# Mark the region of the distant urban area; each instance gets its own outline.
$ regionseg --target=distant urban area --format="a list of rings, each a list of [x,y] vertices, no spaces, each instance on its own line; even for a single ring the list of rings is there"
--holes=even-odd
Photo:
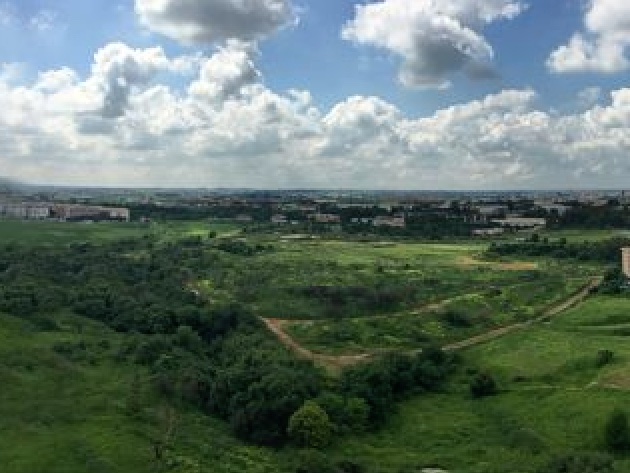
[[[277,228],[287,232],[370,234],[400,236],[420,236],[437,239],[452,236],[485,238],[523,231],[551,228],[590,227],[595,228],[620,227],[630,222],[630,194],[623,190],[590,191],[466,192],[306,191],[208,190],[160,190],[40,188],[21,187],[0,191],[0,216],[15,219],[96,222],[100,221],[143,222],[165,219],[231,221],[261,229]]]

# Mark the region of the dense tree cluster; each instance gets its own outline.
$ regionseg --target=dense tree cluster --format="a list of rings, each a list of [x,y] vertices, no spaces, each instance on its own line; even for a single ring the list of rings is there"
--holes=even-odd
[[[611,263],[618,262],[621,254],[620,251],[622,247],[630,246],[630,240],[622,238],[615,238],[599,241],[587,241],[579,243],[568,242],[562,239],[554,242],[539,239],[535,234],[529,241],[499,244],[493,243],[488,250],[488,255],[492,257],[504,256],[535,257],[545,256],[554,258],[565,259],[575,259],[585,261],[591,261]]]
[[[339,381],[329,379],[311,363],[299,360],[278,343],[257,318],[239,304],[214,302],[206,299],[196,288],[196,283],[247,254],[238,242],[223,248],[214,241],[195,237],[172,243],[161,243],[148,238],[103,244],[76,244],[65,247],[23,247],[16,245],[0,247],[0,311],[35,321],[52,330],[56,329],[55,314],[69,310],[80,316],[98,321],[119,332],[127,334],[117,356],[120,360],[147,366],[154,388],[174,402],[186,403],[227,421],[238,437],[257,444],[277,446],[287,441],[289,420],[294,417],[293,434],[312,446],[323,445],[326,430],[339,434],[368,428],[383,420],[396,401],[411,393],[437,389],[451,370],[454,360],[438,350],[428,350],[414,357],[392,356],[348,370]],[[53,349],[72,360],[88,359],[90,350],[101,349],[85,345],[60,344]],[[296,413],[317,404],[320,419],[330,419],[321,432],[304,433],[314,426]],[[127,403],[138,411],[137,402]]]

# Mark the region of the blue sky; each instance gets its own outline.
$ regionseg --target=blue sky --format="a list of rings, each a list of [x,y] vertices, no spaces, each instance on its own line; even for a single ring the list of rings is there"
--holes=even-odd
[[[626,89],[630,64],[630,6],[623,0],[383,0],[362,2],[351,0],[133,0],[8,0],[0,2],[0,94],[0,174],[28,181],[92,185],[401,188],[505,188],[620,187],[630,176],[630,89]]]

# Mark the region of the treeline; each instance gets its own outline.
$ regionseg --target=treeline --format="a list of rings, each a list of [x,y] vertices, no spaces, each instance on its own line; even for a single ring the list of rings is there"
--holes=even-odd
[[[249,206],[243,205],[217,206],[176,205],[170,206],[166,206],[150,204],[130,204],[128,207],[130,208],[132,219],[136,220],[142,217],[162,221],[174,220],[185,221],[192,221],[213,218],[234,219],[240,215],[248,215],[256,222],[268,222],[273,214],[273,209],[271,205]]]
[[[588,229],[627,228],[630,224],[630,210],[626,207],[620,207],[616,201],[611,201],[607,206],[577,206],[570,209],[564,214],[550,218],[549,223],[551,228],[560,229],[566,228],[571,229],[577,228]]]
[[[418,290],[415,286],[397,281],[390,283],[383,283],[373,286],[364,285],[349,286],[315,285],[288,289],[297,295],[316,300],[319,306],[326,308],[326,315],[343,317],[348,314],[379,312],[388,312],[397,310],[416,301],[418,297]]]
[[[541,240],[535,235],[527,241],[514,243],[492,243],[487,251],[488,256],[493,257],[509,256],[530,257],[537,257],[546,256],[561,259],[575,259],[585,261],[592,261],[608,263],[614,263],[620,261],[620,252],[622,247],[630,246],[630,239],[620,238],[615,238],[599,241],[575,243],[564,240],[553,241]]]
[[[150,374],[153,388],[174,402],[185,403],[228,422],[237,437],[256,444],[278,446],[288,441],[288,422],[308,401],[316,403],[326,414],[335,433],[354,432],[378,426],[394,408],[397,401],[413,393],[439,389],[454,367],[454,358],[437,350],[427,350],[414,357],[392,356],[350,369],[337,380],[331,380],[311,363],[297,359],[276,341],[256,317],[238,304],[212,305],[197,292],[194,283],[204,277],[236,248],[217,248],[215,242],[188,239],[178,243],[159,244],[147,238],[98,245],[77,244],[66,247],[27,248],[16,245],[0,247],[0,311],[28,319],[44,330],[59,330],[56,314],[70,310],[79,316],[96,320],[128,336],[116,355],[120,361],[145,366]],[[90,347],[64,345],[55,347],[57,352],[72,359],[83,357]],[[138,415],[142,415],[142,403],[133,399],[128,404]],[[134,396],[134,388],[130,385],[130,398]]]

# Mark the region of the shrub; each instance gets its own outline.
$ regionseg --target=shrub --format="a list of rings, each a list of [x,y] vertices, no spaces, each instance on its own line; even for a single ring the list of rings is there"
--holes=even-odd
[[[297,466],[295,470],[296,473],[338,473],[338,469],[333,464],[326,455],[316,450],[306,450],[301,452],[300,453],[297,462]]]
[[[362,465],[350,460],[343,460],[337,463],[337,467],[340,473],[366,473],[366,468]]]
[[[330,441],[332,430],[332,425],[326,412],[317,404],[313,401],[307,401],[290,417],[287,431],[290,437],[297,445],[312,448],[324,448]]]
[[[613,460],[609,455],[598,453],[574,453],[557,456],[551,459],[544,467],[539,470],[539,473],[614,473]]]
[[[610,415],[606,423],[604,432],[605,436],[605,441],[608,448],[614,451],[626,451],[630,446],[630,431],[627,414],[623,411],[619,409],[615,409]]]
[[[473,398],[481,398],[497,394],[498,391],[496,383],[493,377],[485,373],[481,373],[473,378],[470,384],[470,391]]]
[[[600,368],[611,363],[614,358],[614,352],[606,349],[602,349],[597,352],[595,363],[596,367]]]

